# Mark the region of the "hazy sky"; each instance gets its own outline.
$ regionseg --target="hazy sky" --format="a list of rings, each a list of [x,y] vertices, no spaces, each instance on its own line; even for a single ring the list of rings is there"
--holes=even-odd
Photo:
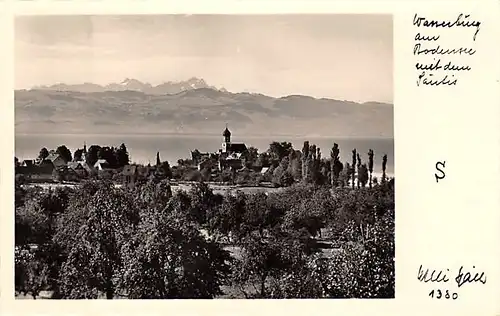
[[[155,16],[42,16],[20,17],[16,18],[15,51],[16,89],[23,89],[62,82],[70,84],[89,82],[104,84],[121,81],[126,78],[132,78],[158,85],[163,82],[185,80],[191,77],[203,78],[211,85],[225,88],[233,92],[256,92],[274,96],[297,94],[357,101],[370,101],[393,102],[393,51],[392,17],[387,15],[269,15],[265,16],[233,15],[161,15]]]

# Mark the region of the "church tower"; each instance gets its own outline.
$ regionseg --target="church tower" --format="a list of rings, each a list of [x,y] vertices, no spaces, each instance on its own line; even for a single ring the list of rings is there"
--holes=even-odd
[[[82,160],[85,164],[86,160],[87,152],[86,141],[84,141],[83,151],[82,156]]]
[[[222,134],[224,138],[224,142],[222,144],[222,152],[227,153],[228,153],[230,149],[231,139],[231,133],[228,129],[226,123],[226,127]]]

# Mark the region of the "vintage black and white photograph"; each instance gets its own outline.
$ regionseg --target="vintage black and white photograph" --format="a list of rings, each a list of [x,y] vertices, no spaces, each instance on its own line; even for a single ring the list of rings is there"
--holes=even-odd
[[[159,15],[36,15],[15,17],[15,299],[218,299],[395,298],[395,234],[393,78],[393,19],[391,15],[359,14],[338,14],[196,15],[165,14]]]

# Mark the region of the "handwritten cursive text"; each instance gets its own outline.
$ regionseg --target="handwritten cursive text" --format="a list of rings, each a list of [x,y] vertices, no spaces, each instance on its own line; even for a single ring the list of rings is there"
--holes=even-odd
[[[416,14],[414,15],[413,24],[418,27],[441,28],[466,27],[472,27],[477,28],[473,36],[473,40],[475,41],[476,37],[480,30],[481,21],[469,21],[470,14],[466,14],[460,13],[454,21],[448,21],[430,20],[425,17],[421,17]]]
[[[447,268],[446,271],[442,270],[437,271],[437,270],[424,269],[422,265],[420,265],[417,278],[421,282],[427,283],[430,282],[443,282],[445,283],[449,281],[449,277],[445,274],[450,271]]]
[[[417,86],[419,86],[422,84],[428,86],[435,86],[446,85],[450,86],[458,84],[457,83],[457,79],[452,74],[450,78],[446,75],[439,80],[434,80],[434,74],[430,73],[428,75],[425,71],[421,71],[423,72],[419,75],[417,82]]]
[[[456,282],[458,287],[460,287],[465,284],[468,283],[475,283],[479,282],[483,284],[485,284],[487,280],[486,274],[484,272],[471,274],[470,272],[465,272],[463,271],[464,267],[462,265],[459,270],[459,272],[455,279]],[[475,269],[475,266],[473,266],[473,269]]]
[[[440,47],[440,45],[435,46],[437,47],[429,48],[422,48],[422,45],[419,43],[414,45],[414,55],[422,55],[420,54],[429,55],[427,54],[434,55],[456,55],[456,54],[460,55],[464,54],[465,55],[474,55],[476,52],[476,50],[472,48],[464,48],[464,47],[449,49],[444,49]]]
[[[413,50],[413,54],[416,58],[414,65],[417,78],[416,82],[417,86],[436,87],[453,86],[457,85],[458,80],[472,70],[470,63],[471,57],[477,53],[473,46],[468,45],[452,47],[442,47],[440,42],[445,35],[439,33],[444,33],[442,28],[452,28],[466,30],[472,28],[476,28],[473,38],[474,42],[480,30],[481,22],[476,20],[472,20],[470,14],[459,13],[455,20],[440,20],[434,19],[415,13],[413,19],[413,25],[419,30],[414,37]],[[460,41],[463,38],[457,37]]]

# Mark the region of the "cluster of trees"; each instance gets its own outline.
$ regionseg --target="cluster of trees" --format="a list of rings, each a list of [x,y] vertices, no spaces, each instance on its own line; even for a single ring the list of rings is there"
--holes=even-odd
[[[338,190],[334,195],[328,188],[306,184],[296,185],[278,193],[262,194],[239,194],[225,198],[220,206],[207,214],[207,225],[209,232],[214,236],[230,236],[232,243],[241,248],[241,258],[235,261],[232,282],[246,297],[268,298],[375,297],[394,297],[394,205],[393,182],[371,188],[365,188],[358,191]],[[315,236],[324,237],[335,242],[337,246],[342,245],[343,251],[326,258],[320,250],[326,245],[321,245]],[[246,289],[256,287],[254,292],[249,293]]]
[[[210,298],[220,294],[220,286],[228,268],[226,261],[229,257],[219,246],[204,239],[183,209],[186,205],[181,197],[173,198],[168,184],[150,182],[130,191],[115,188],[110,182],[86,182],[78,190],[60,189],[48,192],[34,191],[19,192],[19,206],[16,210],[16,290],[37,297],[42,290],[51,290],[53,298],[113,298],[122,295],[132,298]]]
[[[113,168],[119,168],[129,164],[130,162],[129,154],[127,150],[126,145],[122,143],[118,148],[112,147],[95,145],[91,145],[88,149],[85,158],[87,162],[91,165],[95,164],[98,159],[102,159],[106,160],[109,165]],[[83,149],[79,149],[75,152],[75,156],[80,160],[82,160]]]
[[[60,145],[62,146],[58,146],[56,150],[50,150],[50,151],[45,147],[42,148],[39,153],[38,158],[38,159],[43,160],[47,158],[50,154],[57,154],[61,156],[61,158],[68,162],[72,161],[72,154],[70,150],[64,145]]]
[[[38,297],[42,290],[52,291],[52,298],[115,298],[121,296],[132,298],[214,298],[232,291],[234,295],[257,298],[381,297],[394,297],[394,191],[393,182],[352,190],[331,190],[327,187],[303,183],[275,193],[222,195],[216,194],[203,182],[196,185],[188,192],[180,191],[174,194],[167,180],[157,181],[151,180],[132,188],[117,188],[107,181],[87,181],[75,189],[63,188],[47,191],[36,188],[25,189],[16,185],[16,250],[15,279],[18,292]],[[320,238],[328,232],[335,243],[342,245],[342,251],[326,256]],[[224,249],[227,244],[237,250],[232,255]]]
[[[287,187],[298,182],[320,185],[329,185],[333,187],[345,187],[351,184],[353,188],[371,186],[379,180],[372,177],[374,162],[374,153],[372,149],[367,152],[368,162],[363,162],[360,154],[354,148],[352,164],[347,161],[344,165],[340,159],[340,148],[336,142],[330,150],[330,157],[322,157],[321,149],[305,140],[302,150],[295,150],[291,142],[279,142],[273,141],[265,152],[259,153],[255,147],[249,147],[241,156],[244,168],[240,170],[218,170],[212,166],[208,166],[199,171],[192,169],[202,160],[201,153],[197,150],[192,151],[192,159],[179,159],[172,178],[193,181],[215,181],[230,182],[243,185],[257,185],[263,182],[270,182],[276,186]],[[383,155],[382,160],[382,182],[387,180],[386,173],[387,155]],[[262,167],[270,168],[264,175],[259,172]],[[218,158],[211,157],[215,162]]]
[[[58,146],[56,150],[49,150],[44,146],[40,151],[37,159],[44,160],[52,153],[56,153],[67,162],[76,161],[81,161],[86,160],[89,165],[93,165],[100,159],[106,160],[108,164],[114,168],[122,167],[129,164],[130,160],[126,145],[123,142],[119,147],[115,147],[92,145],[88,149],[76,149],[73,155],[66,145]]]
[[[357,185],[358,188],[368,185],[372,187],[374,180],[378,182],[377,179],[373,179],[374,153],[371,148],[368,152],[368,165],[362,161],[360,154],[354,149],[352,152],[353,156],[352,165],[347,162],[343,164],[340,159],[340,149],[336,142],[331,149],[329,158],[323,157],[320,148],[315,145],[305,141],[301,151],[294,150],[291,143],[285,142],[279,143],[274,141],[267,152],[271,162],[272,182],[280,186],[289,186],[295,182],[300,182],[321,185],[325,185],[329,184],[333,187],[346,187],[350,181],[353,188]],[[384,183],[387,179],[385,174],[387,162],[387,155],[382,156],[382,180]]]

